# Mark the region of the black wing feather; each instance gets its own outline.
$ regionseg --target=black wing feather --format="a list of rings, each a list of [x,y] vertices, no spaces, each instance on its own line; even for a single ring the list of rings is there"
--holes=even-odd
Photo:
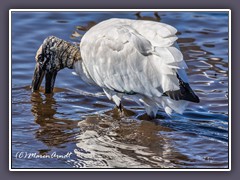
[[[169,96],[171,99],[176,100],[184,100],[192,102],[198,103],[200,102],[199,98],[194,92],[191,88],[188,83],[186,83],[180,78],[178,74],[177,73],[177,77],[179,81],[179,85],[180,89],[178,90],[172,91],[168,91],[164,92],[164,94],[162,95]]]

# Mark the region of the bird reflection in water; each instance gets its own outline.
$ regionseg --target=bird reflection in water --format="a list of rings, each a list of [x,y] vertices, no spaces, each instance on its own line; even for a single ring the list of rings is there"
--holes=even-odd
[[[141,121],[127,117],[116,116],[116,109],[100,115],[87,116],[84,121],[79,121],[80,133],[76,138],[78,139],[77,147],[79,148],[75,150],[75,153],[78,157],[80,159],[74,162],[75,166],[81,167],[83,159],[86,167],[106,167],[110,168],[114,167],[125,168],[151,168],[178,167],[175,165],[181,163],[177,159],[186,160],[189,158],[177,151],[172,143],[174,141],[170,138],[165,136],[165,133],[171,133],[173,130],[169,128],[158,125],[152,121]],[[115,114],[114,119],[111,115]]]
[[[69,159],[67,163],[71,166],[79,168],[84,167],[93,168],[110,167],[122,167],[126,168],[137,167],[145,167],[149,168],[154,167],[170,167],[174,164],[178,164],[175,159],[187,159],[187,157],[181,154],[173,148],[171,139],[168,138],[163,134],[174,130],[162,126],[152,121],[140,120],[134,119],[135,114],[133,112],[126,110],[123,117],[116,108],[101,114],[94,114],[85,116],[79,121],[54,117],[59,114],[58,109],[58,105],[52,94],[46,94],[35,92],[31,94],[32,112],[35,118],[35,122],[40,126],[35,135],[36,139],[42,142],[50,148],[56,147],[59,148],[66,148],[76,155],[76,157]],[[74,149],[69,149],[68,144],[69,143],[75,144],[70,147]]]
[[[170,138],[165,136],[165,133],[172,132],[172,129],[164,127],[153,121],[139,120],[133,118],[133,114],[129,111],[125,112],[124,116],[121,116],[117,109],[113,109],[102,114],[96,115],[98,114],[86,116],[83,121],[79,121],[80,133],[76,137],[77,141],[76,145],[77,147],[74,151],[78,158],[76,161],[72,162],[76,167],[101,168],[101,167],[116,168],[116,167],[123,168],[149,168],[156,167],[154,168],[167,167],[176,167],[176,164],[180,164],[177,159],[187,160],[187,157],[177,151],[172,143],[174,141]]]
[[[75,141],[74,137],[75,137],[76,132],[78,132],[78,125],[77,127],[78,122],[70,120],[57,118],[53,116],[57,113],[57,106],[56,101],[52,94],[42,94],[38,92],[34,92],[31,96],[32,108],[31,110],[33,115],[35,118],[35,122],[40,126],[38,130],[37,130],[35,134],[37,139],[44,143],[45,144],[49,147],[64,147],[64,144]]]

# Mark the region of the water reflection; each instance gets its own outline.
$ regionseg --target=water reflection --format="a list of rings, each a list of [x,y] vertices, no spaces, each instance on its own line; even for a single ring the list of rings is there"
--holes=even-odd
[[[164,133],[173,131],[172,129],[159,125],[159,123],[153,121],[139,120],[133,119],[136,114],[130,110],[124,109],[124,116],[115,108],[100,115],[96,114],[83,116],[81,121],[63,119],[54,117],[58,113],[58,105],[53,95],[43,94],[40,92],[35,92],[31,94],[31,100],[32,106],[31,111],[35,119],[35,122],[40,126],[35,133],[35,138],[45,144],[50,149],[53,147],[64,148],[66,143],[71,142],[77,143],[74,152],[78,158],[67,159],[67,163],[74,167],[109,167],[126,167],[126,162],[129,167],[144,167],[148,168],[153,167],[177,167],[179,157],[186,160],[189,159],[175,150],[171,140],[164,135]],[[39,153],[45,153],[49,150],[39,150]]]
[[[74,141],[76,133],[78,130],[77,123],[79,122],[70,120],[57,118],[53,116],[57,113],[57,106],[55,98],[50,94],[42,94],[38,92],[35,92],[31,94],[31,99],[32,107],[31,111],[35,119],[35,121],[40,127],[35,133],[36,140],[37,139],[45,144],[49,147],[55,146],[57,147],[61,147],[61,145],[66,143],[70,141]]]
[[[80,134],[76,137],[78,141],[76,145],[78,147],[75,151],[75,153],[79,158],[73,163],[80,168],[84,161],[84,167],[106,167],[110,168],[113,167],[126,168],[126,163],[128,168],[136,168],[143,167],[148,168],[153,167],[157,168],[172,167],[176,167],[180,164],[179,157],[188,161],[187,157],[175,150],[171,139],[166,137],[163,133],[172,132],[172,129],[158,125],[156,123],[148,121],[132,119],[132,117],[110,116],[106,114],[116,114],[116,110],[112,110],[104,114],[84,117],[84,120],[79,122]]]

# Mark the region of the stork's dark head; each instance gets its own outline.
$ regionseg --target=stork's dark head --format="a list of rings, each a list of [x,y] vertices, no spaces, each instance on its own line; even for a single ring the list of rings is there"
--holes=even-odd
[[[43,43],[39,48],[37,52],[35,57],[36,63],[35,69],[32,81],[32,91],[40,90],[39,89],[39,88],[42,82],[44,76],[45,74],[45,93],[52,93],[54,86],[55,81],[58,71],[66,67],[72,69],[73,67],[74,62],[80,60],[81,58],[79,49],[75,46],[70,43],[56,37],[52,36],[46,38]]]

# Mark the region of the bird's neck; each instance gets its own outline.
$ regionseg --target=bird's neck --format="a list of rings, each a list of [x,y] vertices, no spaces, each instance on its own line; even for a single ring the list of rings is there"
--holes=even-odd
[[[61,39],[54,36],[49,36],[51,37],[46,38],[40,50],[43,50],[47,60],[50,65],[46,65],[46,70],[49,66],[49,68],[53,68],[58,71],[64,68],[74,69],[77,74],[85,81],[89,83],[94,84],[94,82],[88,72],[85,66],[81,57],[80,50],[78,47],[71,43]]]
[[[47,38],[44,44],[46,49],[50,49],[48,50],[54,53],[55,59],[52,63],[54,63],[54,67],[57,67],[58,70],[68,67],[66,68],[73,69],[74,67],[74,63],[81,61],[81,57],[79,48],[73,44],[64,40],[61,39],[54,36],[51,36]],[[59,60],[56,61],[56,58],[57,59]]]
[[[79,75],[83,81],[87,82],[89,84],[95,84],[95,83],[88,71],[83,61],[82,60],[80,61],[76,61],[75,60],[74,65],[73,67],[77,75]]]

